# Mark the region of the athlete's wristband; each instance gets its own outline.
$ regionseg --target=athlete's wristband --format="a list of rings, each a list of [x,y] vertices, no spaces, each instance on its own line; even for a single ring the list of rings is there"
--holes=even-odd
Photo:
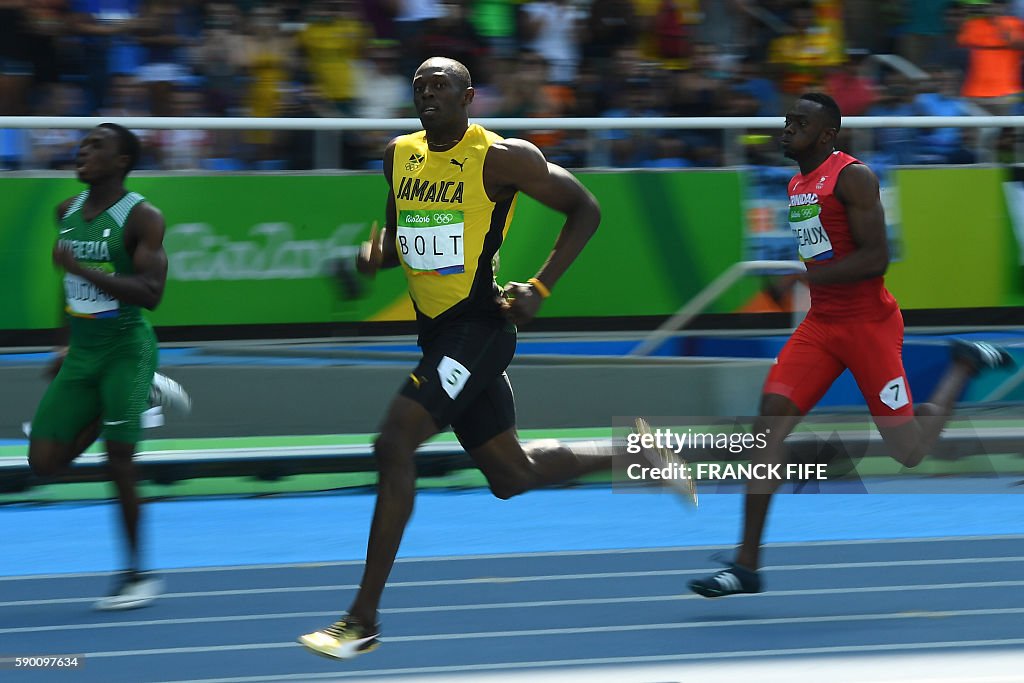
[[[538,278],[535,277],[528,279],[528,283],[531,284],[544,299],[548,298],[551,294],[551,292]]]

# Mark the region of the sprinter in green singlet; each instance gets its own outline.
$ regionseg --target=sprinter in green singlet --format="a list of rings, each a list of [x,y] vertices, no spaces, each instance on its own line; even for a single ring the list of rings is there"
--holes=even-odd
[[[516,435],[513,395],[505,371],[516,350],[516,324],[529,322],[599,226],[600,210],[597,201],[568,171],[547,161],[539,148],[521,139],[505,139],[467,120],[474,93],[466,66],[446,58],[430,58],[417,69],[412,82],[414,103],[425,130],[393,139],[384,153],[384,173],[389,186],[384,230],[373,230],[357,261],[357,270],[370,277],[380,268],[403,267],[416,312],[422,358],[391,405],[373,447],[380,479],[361,586],[346,615],[333,625],[300,637],[299,642],[318,654],[344,659],[375,649],[379,640],[378,605],[412,510],[416,488],[415,451],[420,444],[449,426],[486,478],[493,493],[503,500],[532,489],[612,466],[610,448],[573,448],[551,441],[521,446]],[[492,263],[510,225],[520,191],[566,217],[552,251],[532,279],[498,288]]]
[[[128,549],[127,569],[120,574],[113,593],[96,604],[97,609],[126,609],[148,605],[160,593],[160,580],[140,570],[139,507],[133,458],[140,435],[140,416],[161,392],[176,394],[179,401],[189,401],[175,382],[156,374],[157,342],[152,328],[142,315],[141,308],[155,309],[163,296],[168,262],[163,245],[165,225],[161,212],[136,193],[125,190],[124,180],[139,158],[140,144],[134,133],[116,124],[105,123],[91,130],[81,143],[77,158],[77,176],[89,189],[59,204],[56,214],[59,233],[52,254],[54,264],[64,271],[64,289],[70,336],[67,351],[59,356],[55,375],[39,405],[31,427],[28,459],[34,473],[44,476],[59,473],[101,435],[106,443],[109,471],[117,491]]]

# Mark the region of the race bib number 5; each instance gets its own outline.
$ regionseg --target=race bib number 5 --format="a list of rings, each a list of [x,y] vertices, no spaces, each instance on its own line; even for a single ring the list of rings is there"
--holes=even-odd
[[[412,270],[433,272],[443,275],[465,272],[464,216],[461,210],[404,210],[399,213],[396,245],[403,262]]]
[[[820,220],[821,207],[817,204],[799,206],[791,206],[789,212],[789,223],[798,243],[798,251],[802,261],[816,261],[827,260],[833,256],[833,249],[832,244]]]
[[[88,317],[106,313],[108,314],[119,309],[119,301],[83,278],[72,274],[64,274],[64,286],[68,311],[73,315]]]

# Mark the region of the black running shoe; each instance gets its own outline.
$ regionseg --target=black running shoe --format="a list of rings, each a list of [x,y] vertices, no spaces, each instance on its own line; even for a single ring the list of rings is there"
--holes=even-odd
[[[693,592],[705,597],[714,598],[743,593],[758,593],[762,591],[762,583],[759,573],[739,566],[734,563],[727,563],[727,568],[707,578],[692,580],[688,585]]]
[[[985,342],[974,342],[956,339],[952,343],[952,357],[956,360],[965,361],[972,367],[975,375],[983,369],[994,369],[1008,367],[1016,364],[1013,357],[1002,347]]]

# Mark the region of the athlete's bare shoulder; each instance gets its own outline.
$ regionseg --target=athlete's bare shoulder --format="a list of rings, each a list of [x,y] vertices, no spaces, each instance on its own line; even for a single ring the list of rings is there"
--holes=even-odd
[[[128,223],[143,224],[151,224],[155,222],[163,222],[163,215],[159,208],[149,202],[144,200],[136,204],[129,213],[127,220]]]
[[[543,154],[537,146],[527,140],[516,138],[507,138],[494,142],[489,148],[487,154],[487,164],[493,164],[498,168],[502,168],[508,164],[538,163],[542,164],[546,162]]]
[[[487,152],[484,168],[484,181],[489,195],[493,198],[503,194],[503,191],[514,191],[522,189],[536,179],[548,176],[548,164],[542,152],[531,142],[516,138],[509,138],[492,143]]]
[[[136,245],[144,242],[155,245],[159,245],[163,243],[166,228],[164,216],[158,208],[147,201],[141,201],[134,206],[129,213],[124,225],[125,243],[129,251],[133,251]]]
[[[842,169],[836,182],[835,192],[840,201],[857,201],[879,196],[879,182],[875,173],[865,164],[859,162],[849,164]]]

